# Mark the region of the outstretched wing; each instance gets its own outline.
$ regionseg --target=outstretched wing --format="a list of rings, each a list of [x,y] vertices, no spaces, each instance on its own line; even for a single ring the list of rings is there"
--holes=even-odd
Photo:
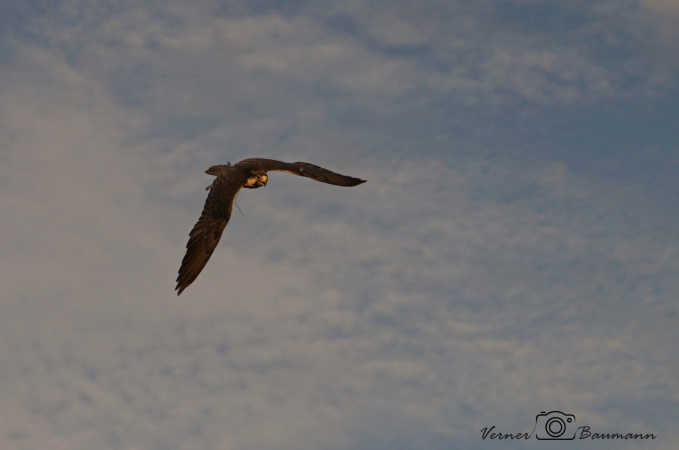
[[[204,206],[201,216],[190,232],[188,241],[186,245],[186,252],[178,272],[176,289],[178,296],[189,285],[194,281],[206,264],[218,243],[224,229],[230,218],[234,199],[242,185],[242,181],[234,172],[233,176],[219,176],[214,180]]]
[[[326,183],[341,186],[355,186],[365,182],[365,180],[340,174],[312,164],[304,162],[299,162],[289,163],[270,159],[258,158],[251,158],[243,160],[236,164],[236,167],[254,171],[266,172],[269,171],[283,171],[297,175],[314,179]]]

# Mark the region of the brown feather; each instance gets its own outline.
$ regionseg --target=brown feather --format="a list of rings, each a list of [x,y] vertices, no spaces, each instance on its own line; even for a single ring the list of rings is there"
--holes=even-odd
[[[300,176],[311,178],[321,182],[341,186],[355,186],[365,182],[365,180],[340,174],[310,163],[302,162],[289,163],[276,160],[260,158],[251,158],[240,161],[235,167],[246,169],[253,172],[284,171]]]
[[[244,179],[238,171],[234,171],[219,176],[214,180],[204,206],[201,216],[190,232],[185,255],[182,260],[177,279],[176,291],[178,295],[195,280],[206,264],[215,249],[230,218],[235,197],[242,185]]]
[[[213,166],[206,170],[208,174],[216,176],[212,184],[208,186],[209,192],[201,216],[190,232],[185,254],[182,260],[177,279],[176,291],[178,295],[197,278],[214,251],[230,218],[235,197],[246,181],[256,175],[262,175],[269,171],[284,171],[300,176],[311,178],[318,181],[339,186],[355,186],[366,181],[361,179],[343,175],[309,163],[301,162],[289,163],[270,159],[258,158],[249,158],[241,161],[234,166],[230,164]],[[248,185],[247,187],[261,187],[261,185]]]

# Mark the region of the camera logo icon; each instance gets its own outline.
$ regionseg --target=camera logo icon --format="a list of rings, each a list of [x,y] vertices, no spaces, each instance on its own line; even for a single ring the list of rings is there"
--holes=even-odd
[[[575,415],[556,410],[546,412],[543,411],[536,416],[536,439],[543,440],[571,440],[575,439],[577,429],[575,425]]]

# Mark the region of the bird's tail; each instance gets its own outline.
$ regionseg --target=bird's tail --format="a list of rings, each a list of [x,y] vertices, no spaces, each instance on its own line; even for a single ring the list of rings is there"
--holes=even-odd
[[[226,164],[228,165],[218,165],[212,166],[204,172],[207,174],[211,175],[216,176],[220,175],[223,171],[224,169],[232,167],[230,163]]]

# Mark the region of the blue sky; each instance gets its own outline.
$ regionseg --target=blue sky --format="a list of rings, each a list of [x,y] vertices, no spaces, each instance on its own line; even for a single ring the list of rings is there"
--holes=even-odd
[[[429,449],[542,448],[542,441],[491,443],[480,438],[481,427],[495,425],[501,431],[530,431],[540,410],[564,410],[599,432],[654,432],[659,438],[651,442],[578,442],[577,447],[674,449],[679,441],[679,363],[674,344],[679,338],[679,228],[678,201],[679,5],[675,0],[506,1],[344,2],[213,1],[81,2],[26,2],[0,6],[0,97],[2,241],[0,315],[0,447],[15,449]],[[267,188],[239,193],[237,210],[208,266],[180,298],[172,290],[188,234],[203,206],[208,166],[255,156],[311,162],[369,181],[357,188],[345,189],[274,173]]]

